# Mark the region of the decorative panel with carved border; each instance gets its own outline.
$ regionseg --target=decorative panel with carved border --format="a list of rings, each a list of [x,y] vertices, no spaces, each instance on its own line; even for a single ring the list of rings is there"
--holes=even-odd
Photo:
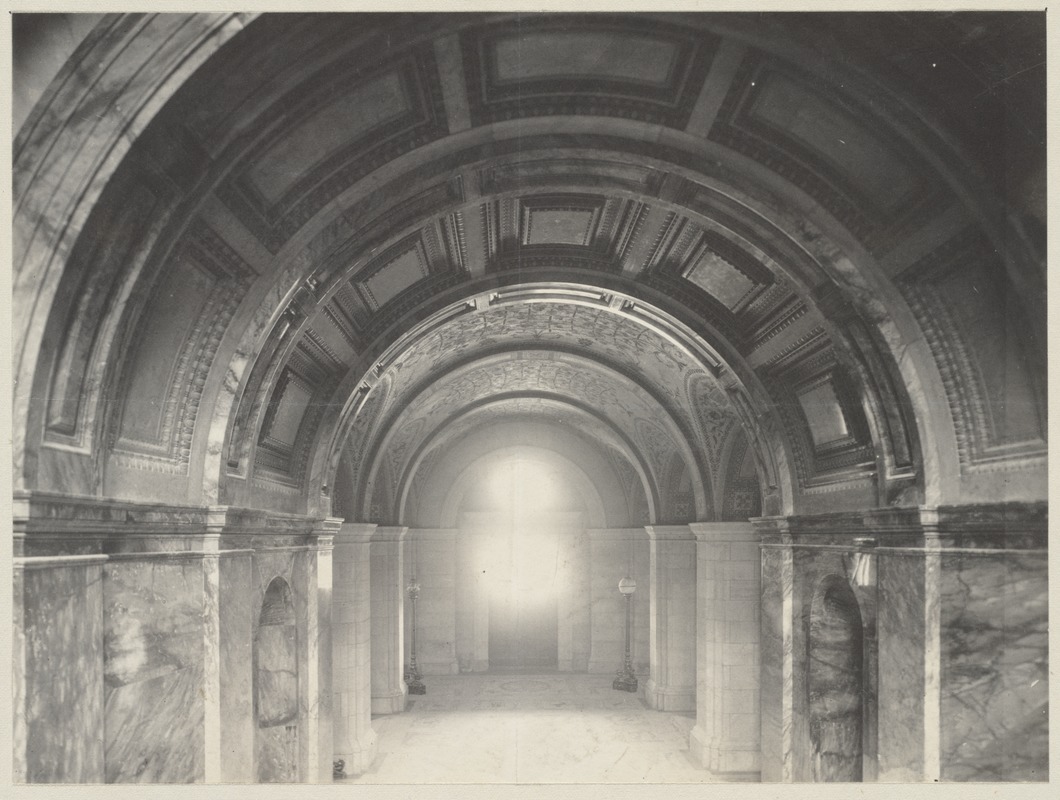
[[[332,64],[273,104],[257,127],[268,132],[249,149],[231,178],[218,190],[221,198],[270,251],[276,253],[286,240],[333,198],[367,174],[401,154],[446,135],[448,131],[439,79],[432,48],[422,46],[397,58],[383,59],[366,66],[361,60],[345,66]]]
[[[508,119],[555,115],[592,115],[621,117],[684,128],[720,41],[713,34],[672,27],[656,19],[649,27],[634,19],[605,16],[562,15],[527,18],[514,33],[509,25],[482,26],[469,29],[461,37],[472,124],[479,125]]]

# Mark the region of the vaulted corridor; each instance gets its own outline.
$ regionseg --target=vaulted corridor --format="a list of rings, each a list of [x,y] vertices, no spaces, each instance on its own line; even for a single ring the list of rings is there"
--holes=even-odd
[[[14,14],[13,303],[12,406],[13,771],[16,783],[379,783],[448,780],[519,782],[1047,782],[1049,778],[1046,25],[1044,12],[899,13],[422,13]]]

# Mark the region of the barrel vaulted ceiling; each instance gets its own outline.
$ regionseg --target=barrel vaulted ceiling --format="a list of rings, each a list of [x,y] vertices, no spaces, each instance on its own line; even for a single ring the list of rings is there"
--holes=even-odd
[[[529,421],[575,432],[614,465],[615,482],[633,478],[654,518],[719,516],[723,490],[754,464],[764,514],[883,504],[958,502],[995,486],[998,471],[1024,476],[1005,483],[1013,499],[1044,494],[1043,232],[1032,189],[1045,159],[1036,96],[1044,36],[1037,16],[882,15],[873,29],[842,15],[331,15],[105,17],[37,105],[16,139],[16,412],[18,487],[329,514],[333,500],[351,515],[395,522],[451,446],[488,420]],[[92,104],[125,101],[127,118],[88,125]],[[80,142],[79,173],[43,156]],[[692,487],[686,510],[669,490],[676,469]]]

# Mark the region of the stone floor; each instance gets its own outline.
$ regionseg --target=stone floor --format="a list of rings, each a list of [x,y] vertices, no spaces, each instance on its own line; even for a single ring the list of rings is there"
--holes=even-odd
[[[611,675],[551,674],[486,674],[427,677],[428,694],[411,698],[408,710],[402,714],[374,717],[372,723],[378,737],[378,756],[368,772],[349,782],[362,784],[473,783],[529,784],[550,783],[711,783],[717,779],[693,763],[688,752],[689,733],[694,723],[694,714],[651,711],[639,695],[612,690]]]

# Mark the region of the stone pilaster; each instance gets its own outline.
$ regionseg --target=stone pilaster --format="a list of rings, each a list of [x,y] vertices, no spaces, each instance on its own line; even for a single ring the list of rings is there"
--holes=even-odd
[[[344,762],[344,772],[348,777],[363,773],[372,763],[376,754],[376,736],[371,726],[371,699],[370,542],[377,525],[358,523],[343,523],[335,534],[333,556],[333,598],[332,617],[334,760]]]
[[[688,525],[675,526],[647,526],[646,530],[650,544],[649,628],[650,632],[650,677],[645,686],[645,699],[653,709],[671,711],[690,711],[696,708],[697,659],[696,646],[696,541]]]
[[[307,754],[307,783],[331,783],[333,778],[334,723],[332,709],[333,660],[332,621],[333,590],[333,562],[334,540],[342,522],[341,518],[329,518],[319,522],[311,533],[307,562],[307,677],[305,717],[308,743]]]
[[[761,587],[759,535],[749,523],[693,523],[688,526],[696,538],[697,568],[697,722],[690,737],[690,749],[699,762],[714,773],[756,776],[760,772],[759,617]]]
[[[371,710],[373,714],[389,714],[404,711],[407,700],[407,686],[404,680],[404,609],[405,587],[403,575],[403,544],[407,527],[378,527],[371,537],[371,629],[372,633],[371,662]]]

